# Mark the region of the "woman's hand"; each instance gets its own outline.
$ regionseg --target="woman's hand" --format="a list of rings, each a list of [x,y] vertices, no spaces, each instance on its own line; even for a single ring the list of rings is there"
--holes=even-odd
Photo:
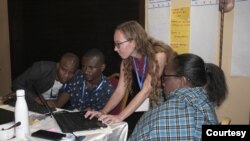
[[[108,124],[117,123],[122,121],[122,117],[121,119],[120,115],[101,115],[99,118],[99,120],[103,122],[104,123]]]
[[[103,113],[99,111],[89,110],[88,110],[84,116],[86,118],[93,119],[91,118],[96,117],[99,118],[102,114],[103,116]]]

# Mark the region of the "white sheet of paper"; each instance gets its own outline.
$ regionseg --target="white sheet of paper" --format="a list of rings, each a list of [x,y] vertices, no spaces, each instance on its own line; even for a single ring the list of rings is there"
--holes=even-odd
[[[147,111],[149,110],[149,98],[148,98],[137,108],[136,112]]]

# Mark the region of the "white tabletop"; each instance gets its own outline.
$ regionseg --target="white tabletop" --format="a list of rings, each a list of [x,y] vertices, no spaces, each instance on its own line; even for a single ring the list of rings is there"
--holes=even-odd
[[[94,131],[84,131],[78,132],[75,134],[80,135],[84,135],[85,137],[83,141],[108,141],[126,141],[127,139],[128,126],[126,122],[120,122],[122,123],[117,123],[109,125],[110,126],[106,129],[102,129]],[[41,129],[46,130],[57,132],[61,132],[61,131],[54,118],[49,116],[45,118],[38,120],[31,125],[30,126],[30,133],[32,133],[36,131]],[[32,137],[29,135],[27,135],[27,140],[33,141],[46,141],[48,140]],[[14,111],[14,108],[10,106],[6,105],[2,105],[0,108],[3,108],[9,110]],[[39,114],[31,112],[29,112],[30,118],[30,119],[34,117],[39,116]],[[9,141],[20,141],[20,139],[12,138],[14,139],[10,139]]]

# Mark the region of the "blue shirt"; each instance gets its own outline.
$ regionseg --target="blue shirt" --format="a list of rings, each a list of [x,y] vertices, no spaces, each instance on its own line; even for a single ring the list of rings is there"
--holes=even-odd
[[[182,88],[173,92],[169,95],[169,99],[161,105],[145,113],[141,118],[137,124],[132,134],[129,139],[129,141],[144,141],[151,140],[149,141],[155,140],[159,141],[160,140],[164,141],[169,140],[201,140],[202,124],[218,124],[218,122],[214,108],[214,104],[209,101],[206,90],[200,86],[195,88]]]
[[[66,91],[69,95],[70,93],[70,98],[71,106],[75,109],[82,110],[88,108],[90,108],[96,110],[100,110],[104,107],[111,96],[114,90],[114,88],[109,80],[103,74],[101,81],[94,88],[90,89],[84,84],[86,83],[82,72],[83,71],[78,71],[76,75],[72,78],[72,80],[67,83],[65,89],[65,93]]]

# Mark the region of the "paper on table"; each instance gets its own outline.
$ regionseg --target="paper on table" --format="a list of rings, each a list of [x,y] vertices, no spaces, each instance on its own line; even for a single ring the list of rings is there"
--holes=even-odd
[[[149,110],[149,98],[148,98],[146,99],[145,100],[137,109],[136,112],[147,111]]]

